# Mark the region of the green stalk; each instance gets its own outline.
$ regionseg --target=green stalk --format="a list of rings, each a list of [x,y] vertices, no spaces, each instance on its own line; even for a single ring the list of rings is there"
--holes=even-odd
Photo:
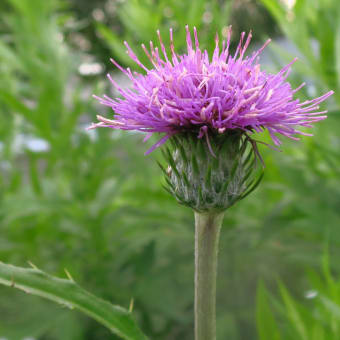
[[[201,213],[195,212],[195,340],[216,340],[216,288],[217,266],[218,247],[220,231],[224,213]]]

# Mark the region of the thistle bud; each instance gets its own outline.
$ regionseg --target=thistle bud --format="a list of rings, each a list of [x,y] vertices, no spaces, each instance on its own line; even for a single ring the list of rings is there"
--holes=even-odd
[[[168,146],[162,148],[162,153],[168,165],[167,171],[162,167],[165,177],[167,190],[176,198],[178,202],[191,208],[198,212],[223,211],[245,197],[256,188],[262,179],[263,169],[255,143],[246,135],[240,131],[234,130],[222,135],[220,134],[211,135],[210,140],[198,139],[196,135],[187,132],[172,137]]]

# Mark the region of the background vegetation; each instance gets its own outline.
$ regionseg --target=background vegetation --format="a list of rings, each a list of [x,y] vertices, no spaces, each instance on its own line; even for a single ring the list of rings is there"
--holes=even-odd
[[[260,188],[243,202],[229,210],[224,223],[221,243],[218,288],[218,339],[246,340],[307,339],[324,340],[340,339],[340,265],[339,259],[340,233],[340,139],[339,135],[340,75],[340,6],[337,0],[256,1],[252,0],[233,1],[200,0],[189,3],[177,0],[120,0],[73,1],[49,0],[4,0],[0,5],[0,260],[23,266],[29,261],[54,275],[65,276],[64,267],[87,289],[117,304],[128,307],[133,297],[135,315],[143,331],[153,339],[192,339],[193,317],[193,217],[191,211],[179,206],[161,187],[162,177],[155,160],[160,157],[157,151],[150,156],[143,155],[148,146],[141,144],[142,135],[104,130],[89,132],[85,129],[98,113],[109,115],[105,108],[97,106],[91,95],[111,91],[104,75],[108,71],[123,81],[109,62],[111,55],[124,65],[131,66],[122,42],[126,40],[140,53],[140,44],[156,38],[156,28],[161,29],[165,42],[169,26],[174,28],[176,46],[183,51],[185,23],[198,27],[202,44],[208,49],[212,49],[216,30],[223,36],[229,24],[233,24],[235,42],[242,30],[252,29],[254,33],[253,49],[270,35],[275,40],[263,59],[263,68],[274,72],[295,55],[301,57],[289,78],[295,86],[305,80],[308,84],[298,97],[316,96],[329,89],[335,90],[334,100],[328,102],[329,118],[314,129],[315,138],[303,138],[302,142],[285,141],[281,154],[261,146],[266,166],[266,175]],[[0,286],[0,337],[11,340],[29,338],[47,340],[116,339],[101,326],[73,311]]]

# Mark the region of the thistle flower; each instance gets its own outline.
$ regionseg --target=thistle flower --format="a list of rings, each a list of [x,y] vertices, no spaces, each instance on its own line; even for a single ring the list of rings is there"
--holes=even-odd
[[[112,63],[120,69],[132,82],[132,89],[123,89],[108,75],[109,79],[122,97],[113,99],[105,95],[102,98],[95,96],[101,103],[112,108],[115,114],[112,120],[98,115],[99,122],[89,128],[108,127],[115,129],[143,131],[147,133],[146,140],[154,133],[162,133],[163,137],[145,153],[149,153],[170,139],[171,143],[163,149],[163,154],[168,164],[168,169],[163,168],[167,185],[166,189],[180,202],[199,212],[223,211],[253,191],[259,183],[263,175],[258,170],[258,161],[261,157],[257,149],[257,145],[250,135],[267,129],[274,143],[280,145],[279,135],[298,140],[297,135],[311,135],[299,130],[299,127],[312,127],[312,123],[326,118],[325,111],[319,111],[319,104],[331,95],[333,91],[328,92],[322,96],[302,103],[292,97],[304,84],[295,89],[286,81],[293,61],[276,74],[270,74],[260,69],[259,56],[270,40],[249,56],[244,55],[253,35],[243,33],[234,55],[229,53],[231,30],[229,29],[227,41],[223,41],[221,51],[218,35],[215,40],[216,46],[210,60],[206,50],[201,51],[196,30],[194,27],[194,43],[187,25],[186,28],[187,54],[177,55],[174,47],[172,30],[170,30],[170,57],[157,30],[161,51],[150,42],[150,51],[142,44],[143,49],[153,66],[152,70],[143,65],[126,42],[127,54],[144,70],[145,74],[133,73],[129,68],[125,69],[112,59]]]
[[[234,54],[229,54],[230,32],[220,51],[219,39],[216,35],[216,47],[210,60],[207,51],[200,50],[196,29],[194,27],[194,44],[187,26],[187,54],[177,55],[174,48],[172,30],[170,30],[170,45],[171,55],[168,56],[159,32],[158,34],[161,52],[151,42],[149,51],[141,45],[153,66],[151,70],[142,64],[126,42],[128,55],[144,70],[146,74],[132,73],[129,68],[125,69],[113,60],[111,61],[132,80],[132,89],[123,89],[109,76],[109,78],[123,98],[112,99],[105,95],[101,98],[96,97],[101,103],[112,108],[115,114],[112,120],[98,115],[99,123],[93,125],[89,128],[106,127],[117,129],[147,132],[147,138],[154,133],[163,133],[162,137],[147,153],[152,151],[170,139],[170,143],[161,148],[168,165],[167,169],[162,166],[167,184],[166,189],[180,202],[195,210],[195,340],[216,340],[216,317],[215,308],[218,243],[220,231],[225,210],[252,192],[260,182],[263,174],[262,168],[258,166],[261,157],[257,149],[257,142],[249,135],[267,129],[274,143],[280,145],[279,134],[295,140],[298,135],[310,135],[298,129],[302,127],[312,127],[312,123],[325,119],[325,111],[319,111],[319,104],[331,95],[332,91],[328,92],[322,96],[302,103],[292,97],[304,84],[295,89],[286,81],[293,61],[276,74],[270,74],[260,69],[259,56],[269,41],[249,56],[244,55],[250,43],[251,33],[245,38],[245,33],[241,33],[241,39]]]
[[[302,102],[293,98],[294,94],[305,85],[304,83],[294,90],[286,80],[296,58],[275,75],[261,70],[258,57],[270,40],[250,56],[245,56],[246,50],[250,43],[253,34],[249,33],[246,40],[244,31],[234,55],[229,53],[231,29],[228,33],[227,42],[223,41],[221,50],[218,36],[216,34],[216,47],[210,60],[207,52],[200,49],[196,30],[194,27],[194,45],[187,25],[186,27],[187,54],[177,55],[174,47],[172,30],[170,28],[170,44],[171,56],[168,56],[159,31],[157,31],[162,54],[150,41],[150,51],[142,44],[143,49],[153,66],[152,70],[143,65],[126,42],[127,53],[147,74],[133,73],[129,68],[125,69],[112,59],[112,63],[132,80],[132,89],[122,89],[109,74],[109,79],[122,97],[113,99],[105,95],[101,98],[96,96],[100,103],[112,108],[115,113],[113,120],[98,115],[99,123],[94,124],[89,128],[108,127],[115,129],[143,131],[147,133],[146,139],[155,132],[164,134],[162,138],[146,152],[149,153],[164,143],[172,136],[189,131],[196,134],[198,138],[205,137],[211,152],[213,153],[208,137],[218,134],[223,135],[234,129],[249,134],[267,129],[274,143],[280,145],[278,134],[297,140],[297,135],[311,135],[299,130],[299,127],[312,127],[312,124],[326,118],[325,111],[319,111],[319,104],[331,95],[333,91],[328,92],[320,97]]]

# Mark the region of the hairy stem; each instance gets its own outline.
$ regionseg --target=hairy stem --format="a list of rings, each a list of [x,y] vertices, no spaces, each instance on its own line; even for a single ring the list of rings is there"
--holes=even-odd
[[[195,340],[216,340],[216,286],[217,266],[218,246],[220,231],[224,213],[201,213],[195,212]]]

